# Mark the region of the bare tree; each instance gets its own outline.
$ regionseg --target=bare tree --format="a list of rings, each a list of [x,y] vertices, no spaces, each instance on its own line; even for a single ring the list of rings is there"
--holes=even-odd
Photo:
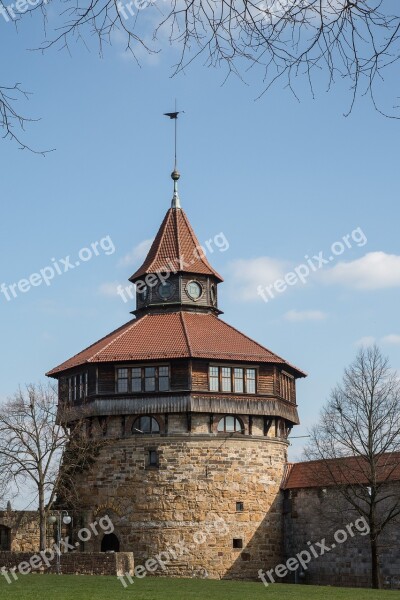
[[[46,545],[47,521],[54,504],[60,497],[73,509],[75,498],[74,477],[77,472],[83,470],[92,463],[98,451],[98,443],[88,438],[85,431],[84,422],[75,421],[72,427],[68,422],[71,418],[64,409],[60,410],[57,404],[57,393],[51,385],[43,386],[28,385],[25,390],[20,390],[0,408],[0,487],[14,487],[18,491],[27,484],[37,492],[40,533],[40,550],[44,550]]]
[[[370,543],[372,586],[376,588],[381,587],[379,560],[379,537],[387,527],[400,517],[400,496],[398,488],[393,483],[393,479],[399,479],[400,419],[400,384],[396,373],[391,371],[387,358],[383,356],[378,347],[360,350],[354,362],[345,370],[342,382],[332,391],[330,399],[322,411],[319,422],[311,431],[311,439],[305,451],[307,459],[322,461],[322,466],[314,463],[314,476],[333,486],[335,493],[349,509],[366,519],[370,529],[369,539]]]
[[[400,8],[393,0],[62,0],[60,18],[55,29],[47,31],[46,38],[40,49],[45,50],[54,45],[68,46],[72,39],[82,40],[86,44],[93,35],[98,39],[100,51],[113,40],[116,32],[126,43],[126,48],[139,61],[141,52],[156,53],[162,50],[163,41],[177,49],[178,58],[174,66],[175,74],[185,69],[199,57],[208,66],[225,66],[227,75],[234,74],[244,79],[248,69],[258,69],[261,96],[282,78],[289,89],[296,95],[294,82],[297,77],[307,78],[313,96],[316,80],[325,74],[325,85],[329,90],[336,80],[344,80],[348,82],[351,97],[346,114],[350,113],[359,94],[369,94],[375,108],[384,115],[398,118],[398,101],[394,93],[392,106],[383,108],[376,98],[376,94],[384,85],[384,76],[400,57]],[[47,0],[34,0],[28,13],[41,12],[46,20]],[[7,106],[0,96],[0,106],[7,111]],[[3,128],[7,131],[7,121],[3,119]],[[7,10],[0,0],[0,9]],[[15,20],[22,17],[14,14]]]

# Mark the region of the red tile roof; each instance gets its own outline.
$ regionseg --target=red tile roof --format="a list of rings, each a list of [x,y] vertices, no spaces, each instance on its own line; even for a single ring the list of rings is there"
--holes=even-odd
[[[186,272],[190,273],[215,276],[220,281],[224,280],[211,266],[201,250],[200,244],[195,234],[185,213],[182,209],[171,208],[168,211],[146,258],[143,264],[132,276],[129,280],[134,281],[147,274],[173,270],[171,264],[175,267],[177,272]],[[180,261],[184,261],[183,265]]]
[[[338,459],[331,459],[326,461],[320,460],[288,464],[286,470],[282,484],[282,489],[299,489],[304,488],[327,487],[338,485],[368,485],[368,462],[361,457],[346,457]],[[400,452],[393,452],[395,453],[381,455],[377,463],[377,476],[379,482],[388,481],[396,481],[400,480]]]
[[[203,358],[217,360],[283,364],[291,369],[296,376],[303,377],[304,373],[278,356],[223,321],[213,314],[208,313],[175,312],[162,314],[148,314],[137,319],[132,320],[86,349],[47,373],[50,376],[56,376],[63,371],[87,363],[138,361],[184,358]]]

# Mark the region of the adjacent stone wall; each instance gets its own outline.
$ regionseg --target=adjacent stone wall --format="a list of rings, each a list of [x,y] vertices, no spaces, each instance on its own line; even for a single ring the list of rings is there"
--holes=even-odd
[[[97,575],[122,576],[126,574],[133,575],[134,571],[134,558],[132,553],[88,553],[74,552],[61,555],[60,568],[60,573],[65,574]],[[30,568],[32,572],[43,573],[57,573],[56,559],[52,559],[50,567],[48,566],[35,554],[24,552],[0,552],[0,568],[5,567],[7,571],[16,568],[16,574],[26,574]]]
[[[314,543],[326,538],[326,544],[331,547],[331,551],[312,559],[301,582],[319,585],[332,585],[358,587],[371,587],[371,562],[368,535],[361,536],[354,527],[355,536],[348,535],[347,541],[336,545],[333,537],[335,532],[341,529],[346,531],[346,526],[355,522],[359,517],[332,488],[319,489],[312,488],[286,491],[284,502],[284,529],[285,561],[303,550],[309,550],[308,542]],[[400,542],[400,523],[392,523],[380,538],[379,545],[382,581],[385,587],[400,589],[400,555],[398,550]],[[396,484],[392,492],[400,495],[400,484]],[[298,576],[293,573],[286,581],[295,582]]]
[[[35,511],[0,511],[0,526],[6,526],[10,531],[11,551],[18,552],[29,552],[34,551],[39,548],[39,536],[40,538],[38,513]]]
[[[196,434],[132,435],[108,441],[90,471],[83,474],[76,482],[80,492],[80,505],[84,510],[83,524],[87,526],[107,513],[113,522],[121,551],[134,552],[136,565],[142,565],[159,554],[167,552],[170,560],[165,567],[154,567],[153,575],[197,577],[256,579],[260,568],[271,568],[280,562],[283,554],[282,527],[282,502],[280,488],[288,444],[282,440],[246,435],[225,436],[196,433],[202,430],[201,419],[195,419]],[[84,544],[87,551],[100,551],[102,542],[101,535]],[[157,451],[159,458],[159,467],[148,466],[148,455],[151,450]],[[170,429],[179,429],[180,419],[169,417]],[[209,423],[209,415],[204,415],[204,421]],[[243,502],[243,511],[236,505]]]

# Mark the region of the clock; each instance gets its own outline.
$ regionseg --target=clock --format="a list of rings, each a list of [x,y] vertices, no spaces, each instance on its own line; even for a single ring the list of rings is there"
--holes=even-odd
[[[195,281],[192,281],[187,284],[186,289],[187,292],[190,298],[194,299],[192,300],[197,300],[201,297],[203,292],[202,287],[199,283]]]

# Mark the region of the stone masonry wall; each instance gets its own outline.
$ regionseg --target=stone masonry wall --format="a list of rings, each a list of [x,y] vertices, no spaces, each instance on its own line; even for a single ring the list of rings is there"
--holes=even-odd
[[[39,538],[40,534],[39,529],[38,513],[34,511],[0,511],[0,526],[4,526],[10,529],[11,543],[11,551],[20,552],[27,552],[34,551],[39,548]]]
[[[284,527],[285,561],[303,550],[309,550],[308,542],[318,542],[325,538],[327,545],[331,547],[330,551],[310,562],[305,573],[304,582],[317,585],[330,585],[362,587],[371,587],[371,564],[368,535],[363,536],[357,533],[354,537],[348,536],[347,541],[332,547],[334,533],[341,529],[346,531],[346,526],[356,521],[360,516],[348,506],[345,506],[342,497],[337,495],[331,487],[324,491],[313,488],[296,490],[284,494],[292,497],[284,499]],[[381,574],[384,587],[400,589],[400,554],[398,549],[400,541],[400,523],[390,524],[379,540]],[[395,493],[400,494],[400,484],[396,484]],[[294,573],[288,580],[294,582],[295,578]]]
[[[112,519],[122,552],[133,552],[136,566],[162,552],[168,552],[171,560],[165,568],[155,569],[154,575],[181,576],[208,576],[214,578],[257,578],[259,568],[271,568],[281,560],[283,554],[282,531],[282,502],[280,488],[288,443],[266,437],[199,435],[135,435],[108,441],[90,472],[85,472],[77,482],[86,526],[106,513]],[[99,552],[103,538],[99,536],[85,544],[85,550]],[[157,451],[159,456],[159,467],[148,467],[148,454],[151,449]]]
[[[98,575],[121,576],[127,574],[133,575],[134,569],[134,558],[132,553],[87,553],[73,552],[61,555],[60,570],[62,574]],[[55,559],[51,561],[50,567],[46,565],[43,561],[38,560],[38,555],[26,552],[0,552],[0,568],[5,567],[7,571],[16,568],[16,575],[23,574],[27,574],[27,570],[31,567],[32,572],[45,573],[57,573],[57,568]]]

